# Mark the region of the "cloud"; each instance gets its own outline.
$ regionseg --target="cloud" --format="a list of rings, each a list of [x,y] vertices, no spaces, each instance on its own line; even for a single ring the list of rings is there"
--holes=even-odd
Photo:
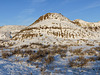
[[[97,1],[93,3],[86,7],[86,9],[95,8],[96,7],[100,7],[100,1]]]
[[[33,23],[35,20],[34,18],[29,18],[25,19],[19,23],[22,25],[25,25],[23,24],[28,25],[29,25]]]
[[[98,1],[100,0],[96,1],[92,3],[89,4],[89,5],[82,7],[84,8],[78,9],[76,10],[71,13],[76,13],[80,12],[94,8],[99,7],[100,7],[100,1]]]
[[[79,0],[64,0],[63,3],[68,3],[77,1],[81,1]]]
[[[47,1],[45,0],[32,0],[33,3],[41,3]]]
[[[24,18],[31,15],[35,12],[35,9],[33,8],[29,8],[31,9],[26,9],[22,10],[18,16],[16,17],[20,18]]]
[[[22,13],[27,14],[31,14],[36,11],[34,10],[36,9],[30,8],[32,9],[25,9],[20,13],[24,14]]]

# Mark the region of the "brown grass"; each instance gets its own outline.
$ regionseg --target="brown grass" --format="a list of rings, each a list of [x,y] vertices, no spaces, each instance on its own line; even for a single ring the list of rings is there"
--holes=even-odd
[[[99,55],[96,59],[96,60],[100,61],[100,57]]]
[[[84,51],[84,53],[90,55],[91,56],[92,55],[96,55],[96,51],[91,49],[89,50]]]
[[[94,46],[94,44],[90,44],[88,43],[85,45],[90,46]]]
[[[49,64],[54,61],[54,57],[52,56],[48,56],[45,60],[46,63]]]
[[[95,47],[94,49],[98,51],[100,51],[100,47]]]
[[[75,55],[83,55],[82,49],[76,49],[75,50],[71,50],[69,51]]]
[[[38,51],[34,54],[33,54],[29,57],[29,61],[33,61],[40,60],[47,56],[50,52],[51,51],[44,50],[40,50]]]
[[[21,48],[27,48],[29,46],[27,45],[22,45]]]
[[[4,52],[2,52],[2,58],[7,58],[11,56],[12,54]]]
[[[0,48],[4,48],[6,46],[0,45]]]
[[[72,67],[81,67],[85,66],[88,62],[88,61],[86,58],[82,57],[78,57],[78,58],[70,60],[69,61],[69,66]]]

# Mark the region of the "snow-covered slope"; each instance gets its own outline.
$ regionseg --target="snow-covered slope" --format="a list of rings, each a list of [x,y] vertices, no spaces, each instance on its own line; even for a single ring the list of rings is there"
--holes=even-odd
[[[99,26],[100,28],[100,22],[87,22],[80,19],[77,19],[72,22],[80,26],[85,27],[98,27]]]
[[[7,40],[14,36],[14,35],[22,29],[26,27],[27,26],[23,26],[11,25],[8,25],[0,27],[0,40]]]
[[[100,21],[98,22],[87,22],[80,19],[77,19],[71,22],[80,26],[85,29],[88,29],[94,32],[99,32],[100,35]]]
[[[68,40],[69,39],[73,40],[78,39],[93,39],[91,40],[99,39],[100,35],[100,34],[96,33],[95,34],[90,30],[85,29],[78,25],[74,23],[70,20],[62,15],[57,13],[48,13],[42,16],[32,24],[24,29],[22,29],[19,33],[14,36],[10,42],[14,41],[15,45],[13,46],[20,46],[25,44],[29,44],[28,45],[32,43],[39,43],[47,45],[57,45],[61,44],[64,45],[69,43]],[[77,43],[77,42],[78,41],[74,42]],[[74,43],[73,41],[72,43]]]
[[[32,24],[30,26],[26,27],[22,27],[22,29],[18,26],[5,26],[1,28],[0,29],[1,32],[7,36],[3,37],[4,40],[0,40],[0,75],[44,75],[100,75],[100,31],[98,30],[94,31],[88,28],[90,25],[88,26],[85,21],[79,20],[78,23],[74,21],[72,21],[60,14],[56,13],[48,13],[42,16]],[[10,36],[13,37],[8,41],[4,39],[8,38],[9,40]],[[99,26],[98,24],[94,26],[93,27]],[[80,23],[82,25],[79,25],[79,21]]]

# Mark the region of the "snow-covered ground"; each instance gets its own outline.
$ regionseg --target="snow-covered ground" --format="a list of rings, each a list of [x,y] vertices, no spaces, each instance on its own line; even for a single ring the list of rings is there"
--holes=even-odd
[[[26,27],[27,26],[6,26],[0,27],[0,75],[100,75],[100,22],[94,23],[86,22],[82,20],[79,19],[72,21],[60,14],[56,13],[48,13],[42,16],[32,24]],[[41,52],[42,49],[45,52]],[[46,51],[50,51],[51,52],[46,52]],[[50,62],[48,65],[47,62]],[[26,51],[28,50],[29,52]]]
[[[75,67],[70,67],[69,63],[69,59],[70,60],[74,59],[80,56],[76,55],[74,55],[74,54],[70,52],[70,50],[72,47],[67,49],[69,50],[66,53],[66,57],[60,58],[62,57],[58,54],[55,54],[54,57],[54,62],[53,60],[50,64],[46,64],[43,62],[33,62],[31,63],[27,62],[28,57],[21,57],[20,55],[16,55],[6,58],[8,59],[3,59],[2,56],[2,50],[0,50],[0,75],[100,75],[100,60],[99,60],[88,62],[88,65],[86,65],[83,67],[79,67],[73,68]],[[87,58],[92,57],[97,57],[93,55],[85,55],[83,56]],[[10,51],[10,49],[4,49],[4,51]],[[83,51],[86,50],[85,46],[84,48],[83,46]],[[78,45],[76,48],[77,49],[79,49]],[[91,47],[87,49],[93,48],[94,47]],[[73,47],[74,48],[76,46]],[[74,49],[72,49],[74,50],[76,49]]]
[[[28,26],[22,26],[18,25],[20,26],[16,25],[6,25],[1,27],[0,28],[0,40],[9,40],[11,38],[15,35],[17,35],[15,34],[26,27]]]

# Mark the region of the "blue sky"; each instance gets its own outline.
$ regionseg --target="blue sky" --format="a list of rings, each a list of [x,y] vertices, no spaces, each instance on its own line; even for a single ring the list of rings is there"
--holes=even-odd
[[[66,17],[72,20],[79,19],[80,19],[90,22],[96,22],[100,21],[100,0],[0,0],[0,26],[7,25],[30,25],[32,23],[42,15],[43,15],[49,12],[54,13],[61,13]]]

